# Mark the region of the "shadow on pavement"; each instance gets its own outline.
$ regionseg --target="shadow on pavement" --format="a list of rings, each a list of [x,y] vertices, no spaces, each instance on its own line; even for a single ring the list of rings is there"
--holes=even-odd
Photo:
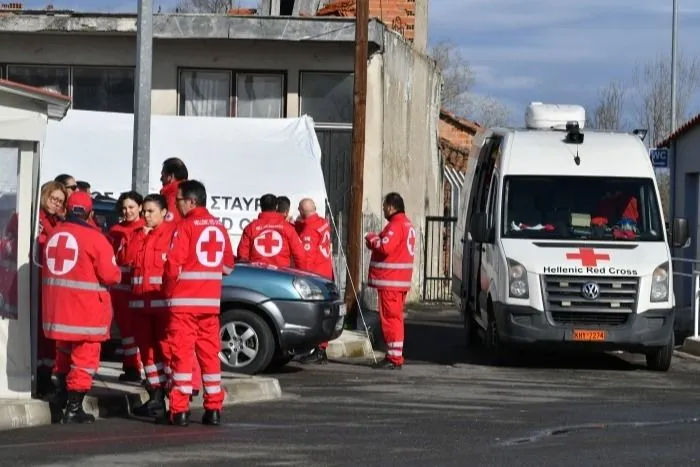
[[[495,366],[486,351],[478,344],[473,348],[467,349],[464,342],[464,332],[460,315],[456,311],[452,313],[440,313],[433,317],[428,313],[411,314],[406,320],[405,329],[405,343],[404,356],[410,362],[416,363],[423,362],[444,365],[469,364],[487,366]],[[545,349],[526,349],[518,348],[512,352],[501,367],[519,367],[565,369],[592,369],[626,371],[645,369],[645,365],[636,364],[623,358],[626,354],[598,352],[594,353]]]

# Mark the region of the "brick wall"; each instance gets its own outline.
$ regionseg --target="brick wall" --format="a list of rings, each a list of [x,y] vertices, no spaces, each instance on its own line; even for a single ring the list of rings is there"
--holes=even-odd
[[[378,18],[390,28],[400,33],[409,41],[413,41],[415,34],[415,19],[416,9],[415,0],[369,0],[369,13],[370,17]],[[318,11],[317,16],[355,16],[355,0],[338,0],[331,2],[323,8]]]

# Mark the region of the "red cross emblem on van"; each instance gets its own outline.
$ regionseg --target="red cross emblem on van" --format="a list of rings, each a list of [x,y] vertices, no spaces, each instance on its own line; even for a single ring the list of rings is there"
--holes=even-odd
[[[601,254],[596,253],[593,248],[580,248],[578,253],[566,253],[567,260],[580,260],[582,266],[587,267],[595,267],[598,265],[598,261],[610,261],[610,255],[601,253]]]

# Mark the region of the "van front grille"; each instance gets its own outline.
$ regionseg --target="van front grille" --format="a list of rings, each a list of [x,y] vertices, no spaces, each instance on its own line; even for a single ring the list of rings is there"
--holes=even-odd
[[[639,279],[635,277],[567,276],[548,275],[543,277],[544,285],[544,299],[547,311],[553,314],[559,312],[569,313],[573,312],[598,313],[636,313],[639,285]],[[591,289],[598,292],[591,294]],[[587,286],[588,294],[583,286]]]

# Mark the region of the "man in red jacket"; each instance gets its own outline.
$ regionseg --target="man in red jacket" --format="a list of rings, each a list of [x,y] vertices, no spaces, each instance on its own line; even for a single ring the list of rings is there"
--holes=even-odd
[[[160,192],[166,199],[168,204],[168,213],[165,220],[178,222],[181,218],[176,201],[178,190],[180,183],[188,179],[188,169],[182,160],[178,158],[168,158],[163,163],[161,173],[161,182],[163,186]]]
[[[204,404],[205,412],[201,423],[207,425],[219,425],[224,395],[221,386],[219,321],[222,274],[230,274],[234,266],[234,258],[227,230],[206,208],[207,194],[204,185],[194,179],[180,183],[177,196],[177,206],[182,217],[177,226],[165,266],[163,278],[163,293],[170,308],[167,331],[167,341],[178,344],[171,347],[172,388],[169,397],[170,408],[169,423],[186,427],[189,423],[189,405],[193,387],[193,370],[195,353],[201,367],[204,390]]]
[[[261,212],[258,218],[246,226],[242,234],[237,251],[238,260],[261,263],[279,267],[290,267],[293,259],[295,268],[304,270],[306,266],[306,256],[303,246],[295,229],[277,210],[278,204],[276,195],[271,194],[265,194],[260,199]]]
[[[328,222],[317,214],[315,202],[309,198],[304,198],[299,205],[299,217],[296,222],[295,226],[303,245],[307,258],[306,271],[316,274],[330,280],[334,280],[331,234],[331,230]],[[326,350],[329,343],[325,342],[320,344],[314,352],[301,358],[301,363],[312,363],[323,364],[327,363],[327,357]]]
[[[380,319],[387,350],[385,359],[373,366],[382,369],[401,369],[404,362],[403,354],[404,334],[404,308],[406,296],[411,287],[415,253],[416,233],[414,228],[405,213],[404,201],[400,195],[392,192],[386,195],[383,204],[384,217],[389,221],[380,234],[371,232],[366,235],[366,245],[371,251],[368,285],[378,290]]]
[[[92,200],[86,192],[74,192],[69,198],[67,204],[68,219],[58,225],[47,241],[44,251],[44,271],[42,283],[42,314],[43,330],[47,338],[57,340],[56,367],[59,390],[56,400],[61,407],[67,402],[62,423],[91,423],[95,420],[93,416],[85,413],[82,405],[85,396],[92,386],[92,378],[99,368],[101,342],[109,339],[112,316],[112,307],[108,287],[118,284],[122,278],[110,243],[102,233],[87,223],[92,207]]]

